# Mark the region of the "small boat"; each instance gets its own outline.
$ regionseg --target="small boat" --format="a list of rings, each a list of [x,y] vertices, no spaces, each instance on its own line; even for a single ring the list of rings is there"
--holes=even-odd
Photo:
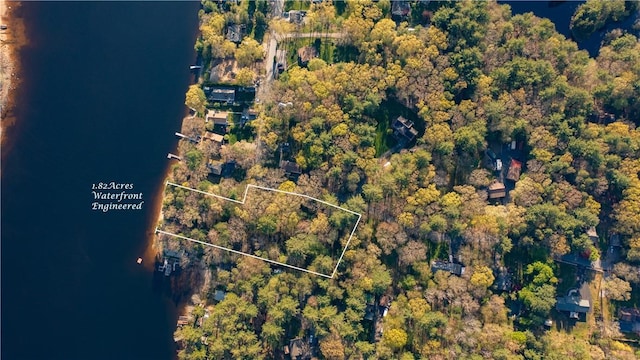
[[[191,65],[190,67],[190,71],[191,70],[201,69],[202,67],[203,66],[195,65]]]
[[[138,263],[136,264],[140,264],[144,261],[143,260],[141,257],[139,257],[136,262]]]

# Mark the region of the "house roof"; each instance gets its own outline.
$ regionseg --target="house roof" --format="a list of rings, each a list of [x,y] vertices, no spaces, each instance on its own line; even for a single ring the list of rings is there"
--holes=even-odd
[[[241,42],[244,34],[245,26],[244,24],[233,24],[228,27],[226,36],[228,40],[232,42],[239,43]]]
[[[620,320],[627,321],[640,321],[640,310],[635,308],[620,308],[618,311],[618,317]]]
[[[590,311],[590,301],[584,297],[580,290],[576,289],[571,289],[566,296],[557,298],[556,309],[559,311],[571,312],[580,313],[586,313]]]
[[[408,1],[400,0],[396,1],[392,1],[392,14],[396,16],[406,16],[409,14],[410,10],[410,5]]]
[[[227,125],[228,123],[227,118],[228,120],[228,112],[224,111],[220,112],[217,112],[212,110],[208,110],[206,117],[206,121],[211,121],[216,125]]]
[[[488,186],[488,190],[489,198],[493,199],[494,198],[501,198],[506,196],[506,189],[504,184],[500,182],[496,181],[494,181]]]
[[[290,10],[288,13],[289,21],[293,23],[300,24],[303,22],[304,18],[306,15],[306,11],[302,10]]]
[[[460,275],[464,274],[465,270],[465,267],[461,265],[456,263],[439,260],[436,260],[432,262],[432,271],[434,272],[438,270],[447,271],[448,271],[453,274],[460,276]]]
[[[223,167],[223,163],[219,161],[215,160],[209,160],[207,164],[207,167],[213,175],[221,175],[222,173]]]
[[[297,53],[299,60],[302,64],[305,64],[310,60],[317,57],[318,53],[315,47],[309,46],[305,46],[300,48],[299,48]]]
[[[410,141],[418,135],[418,131],[413,127],[414,123],[412,121],[400,116],[393,121],[392,126],[394,128],[395,132],[405,137]]]
[[[513,159],[512,158],[509,168],[507,176],[507,179],[514,181],[518,181],[520,177],[521,172],[522,164],[520,161]]]
[[[216,87],[212,87],[208,88],[205,88],[205,92],[209,101],[216,102],[220,102],[233,103],[235,99],[235,89]]]
[[[282,161],[280,167],[286,172],[292,174],[301,174],[302,172],[300,166],[294,162],[288,161]]]
[[[216,134],[211,132],[205,131],[205,132],[202,137],[205,139],[211,140],[217,142],[222,142],[224,138],[222,135]]]
[[[493,286],[496,289],[500,291],[511,291],[513,284],[513,279],[507,268],[501,267],[497,272]]]

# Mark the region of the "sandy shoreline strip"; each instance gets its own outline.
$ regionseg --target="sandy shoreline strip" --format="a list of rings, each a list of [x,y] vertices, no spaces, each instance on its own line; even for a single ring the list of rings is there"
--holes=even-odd
[[[18,82],[18,65],[16,61],[16,52],[21,43],[24,38],[24,26],[20,20],[14,16],[14,11],[20,6],[20,2],[14,1],[0,0],[0,23],[4,29],[0,29],[0,142],[4,143],[4,129],[14,123],[13,112],[13,94]]]

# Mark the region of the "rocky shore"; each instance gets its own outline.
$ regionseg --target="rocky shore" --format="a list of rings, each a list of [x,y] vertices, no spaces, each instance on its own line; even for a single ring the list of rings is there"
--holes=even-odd
[[[4,140],[4,129],[12,124],[15,120],[13,116],[13,94],[18,85],[19,79],[18,75],[17,50],[24,42],[24,25],[16,13],[20,6],[20,2],[0,0],[0,106],[0,117],[1,121],[0,130],[0,141]]]

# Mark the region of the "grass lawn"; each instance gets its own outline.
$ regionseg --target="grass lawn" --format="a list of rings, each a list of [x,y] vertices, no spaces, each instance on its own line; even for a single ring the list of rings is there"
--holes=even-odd
[[[384,117],[384,119],[379,119],[377,128],[376,129],[376,134],[374,142],[374,146],[376,151],[376,157],[378,157],[395,145],[394,141],[392,137],[388,135],[389,123],[388,117]]]
[[[311,1],[309,0],[286,0],[285,2],[285,6],[284,10],[286,11],[295,10],[309,10],[311,5]]]
[[[556,273],[559,280],[557,287],[557,292],[558,296],[563,296],[567,294],[568,290],[577,287],[576,280],[576,267],[568,264],[559,263],[558,269]]]
[[[310,46],[314,47],[318,51],[319,57],[328,64],[334,63],[336,46],[333,39],[311,38],[302,38],[298,39],[289,39],[282,43],[287,54],[287,65],[290,66],[298,63],[298,50],[303,47]]]

